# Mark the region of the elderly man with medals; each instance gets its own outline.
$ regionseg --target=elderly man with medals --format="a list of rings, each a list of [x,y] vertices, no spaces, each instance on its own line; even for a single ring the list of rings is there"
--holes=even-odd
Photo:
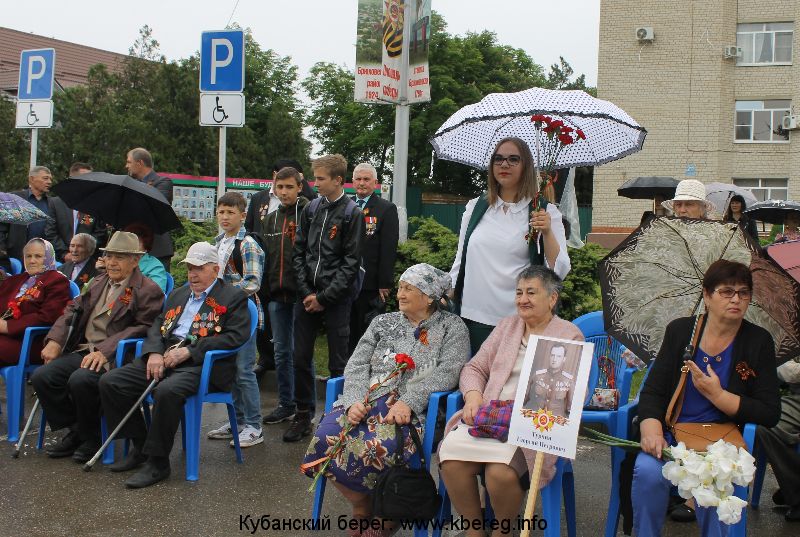
[[[149,330],[140,355],[131,363],[104,376],[100,384],[101,399],[110,430],[116,427],[153,379],[159,381],[152,393],[155,402],[149,431],[141,414],[136,411],[124,425],[117,436],[132,439],[134,448],[125,459],[110,466],[111,471],[120,472],[142,468],[125,482],[127,488],[144,488],[165,479],[170,475],[169,456],[182,414],[184,402],[199,389],[202,366],[207,351],[236,349],[249,339],[250,321],[246,293],[218,279],[218,257],[216,248],[209,243],[199,242],[190,247],[183,262],[187,264],[189,285],[178,288],[169,295],[165,309]],[[235,354],[215,363],[211,376],[213,388],[220,391],[229,391],[236,372]]]

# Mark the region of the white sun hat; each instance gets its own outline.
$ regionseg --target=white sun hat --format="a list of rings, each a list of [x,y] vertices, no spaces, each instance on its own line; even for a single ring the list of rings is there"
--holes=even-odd
[[[706,199],[706,189],[703,183],[694,179],[687,179],[682,181],[677,185],[675,195],[672,199],[662,202],[662,206],[673,213],[673,201],[699,201],[704,203],[707,214],[716,210],[716,206],[711,202]]]

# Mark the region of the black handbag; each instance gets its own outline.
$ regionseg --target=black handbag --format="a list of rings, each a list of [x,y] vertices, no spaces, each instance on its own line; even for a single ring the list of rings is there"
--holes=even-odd
[[[420,439],[415,425],[409,424],[410,434],[420,458],[420,469],[411,469],[403,457],[403,438],[400,425],[396,425],[397,446],[390,467],[379,475],[373,490],[373,516],[387,520],[426,521],[431,520],[437,516],[441,501],[437,491],[435,482],[427,469]]]

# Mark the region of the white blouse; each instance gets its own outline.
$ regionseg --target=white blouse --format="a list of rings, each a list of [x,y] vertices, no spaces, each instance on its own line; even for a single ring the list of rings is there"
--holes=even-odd
[[[528,207],[531,200],[527,197],[514,204],[503,202],[499,197],[497,203],[488,209],[472,233],[467,253],[464,285],[461,303],[461,317],[494,326],[503,318],[515,314],[516,276],[530,263],[528,243],[524,238],[529,229]],[[562,280],[569,273],[571,266],[568,254],[562,216],[555,204],[549,203],[546,209],[551,218],[551,229],[556,238],[560,248],[553,270]],[[460,269],[465,235],[472,213],[477,202],[476,198],[468,201],[461,223],[458,248],[450,273],[454,288]],[[545,266],[550,266],[545,256]],[[502,210],[504,205],[508,207],[507,211]],[[543,249],[543,242],[541,238],[540,245]]]

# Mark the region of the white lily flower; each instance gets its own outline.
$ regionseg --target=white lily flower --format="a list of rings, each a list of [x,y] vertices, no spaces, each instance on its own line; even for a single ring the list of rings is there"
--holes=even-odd
[[[662,468],[662,473],[663,477],[670,481],[673,485],[677,485],[687,477],[687,471],[678,461],[668,461]]]
[[[720,498],[714,489],[708,487],[703,486],[692,489],[692,494],[699,506],[704,507],[714,507],[718,505],[720,501]]]
[[[735,496],[731,495],[720,501],[717,507],[717,515],[720,522],[730,525],[738,523],[741,519],[742,509],[746,507],[747,502]]]
[[[689,455],[689,451],[686,447],[684,442],[678,442],[677,445],[670,448],[671,453],[673,457],[677,461],[681,461],[685,459]]]

